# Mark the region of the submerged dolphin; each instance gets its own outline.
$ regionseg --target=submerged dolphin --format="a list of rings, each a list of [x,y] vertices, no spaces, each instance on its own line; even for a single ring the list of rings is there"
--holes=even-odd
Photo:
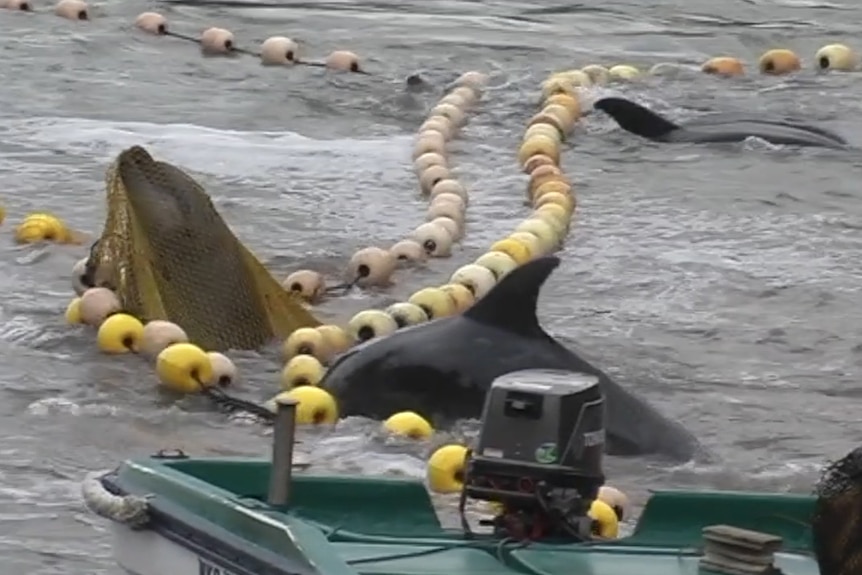
[[[825,129],[785,119],[772,120],[735,114],[720,114],[708,115],[679,125],[634,102],[618,97],[601,98],[594,103],[594,108],[607,112],[624,130],[654,141],[681,143],[740,142],[749,137],[756,137],[771,143],[844,149],[848,147],[847,142],[839,136]]]
[[[496,378],[507,373],[527,369],[560,369],[591,374],[599,377],[607,408],[607,451],[614,455],[660,454],[681,460],[691,459],[700,447],[698,441],[681,425],[667,419],[644,401],[622,387],[601,371],[557,342],[540,327],[536,313],[537,302],[542,285],[561,261],[555,257],[544,257],[530,262],[514,270],[464,314],[440,319],[400,330],[389,336],[372,340],[345,353],[336,360],[320,385],[336,395],[342,416],[358,415],[382,419],[400,411],[411,410],[433,419],[479,418],[486,393]]]

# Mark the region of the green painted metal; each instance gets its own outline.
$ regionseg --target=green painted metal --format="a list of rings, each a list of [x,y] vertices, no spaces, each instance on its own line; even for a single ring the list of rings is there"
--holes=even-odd
[[[698,569],[703,526],[728,524],[778,535],[784,539],[784,548],[775,560],[785,575],[820,575],[811,552],[810,520],[814,503],[813,496],[732,492],[664,491],[653,493],[631,537],[608,543],[522,545],[481,536],[466,540],[461,532],[442,528],[423,483],[416,480],[295,474],[291,506],[276,510],[265,503],[270,467],[267,461],[204,458],[179,460],[146,459],[126,462],[119,470],[119,482],[130,492],[153,495],[160,506],[189,524],[235,543],[238,538],[249,553],[285,557],[305,564],[326,575],[708,575]]]

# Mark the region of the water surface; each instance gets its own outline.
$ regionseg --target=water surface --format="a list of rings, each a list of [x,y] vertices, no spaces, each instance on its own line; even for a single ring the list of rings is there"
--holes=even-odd
[[[650,65],[664,60],[696,65],[711,55],[734,54],[753,62],[768,47],[790,46],[810,61],[819,45],[859,37],[862,8],[852,3],[739,1],[561,3],[475,2],[286,2],[270,8],[192,7],[110,1],[95,6],[93,23],[68,22],[47,14],[1,13],[0,183],[7,212],[6,234],[29,211],[52,210],[77,228],[98,234],[104,217],[103,170],[120,149],[138,143],[195,174],[238,234],[279,276],[303,263],[334,273],[357,247],[395,242],[422,220],[425,208],[410,168],[411,137],[438,94],[407,95],[402,80],[419,71],[439,87],[469,68],[490,71],[493,85],[453,151],[460,177],[472,189],[467,236],[453,258],[404,275],[391,293],[355,296],[325,305],[320,315],[343,321],[352,313],[442,280],[516,225],[527,214],[514,154],[524,123],[535,110],[538,84],[548,72],[593,63]],[[607,461],[608,475],[641,502],[650,487],[685,486],[805,491],[825,459],[841,456],[862,440],[855,418],[858,391],[862,204],[857,186],[862,170],[857,152],[780,149],[754,142],[738,146],[662,145],[643,142],[595,114],[584,121],[563,159],[579,194],[579,215],[559,268],[544,291],[540,313],[547,328],[691,428],[716,456],[715,464],[674,466],[644,459]],[[266,454],[269,440],[259,426],[232,423],[194,400],[172,405],[157,393],[152,369],[137,358],[106,358],[95,352],[93,333],[63,325],[62,312],[71,295],[68,272],[84,248],[19,248],[8,242],[0,250],[0,416],[0,546],[9,574],[114,573],[104,523],[86,514],[77,491],[83,472],[111,467],[125,457],[177,446],[193,454]],[[708,77],[655,78],[614,88],[678,120],[711,111],[787,114],[824,124],[861,146],[862,79],[856,74],[819,76],[809,70],[791,79],[753,77],[730,82]],[[130,27],[135,14],[154,7],[168,15],[175,30],[195,34],[210,25],[229,27],[246,47],[276,33],[299,39],[309,60],[343,47],[365,55],[372,77],[324,74],[320,69],[267,69],[248,58],[204,58],[186,42],[140,35]],[[375,425],[355,420],[304,438],[302,448],[318,466],[348,472],[420,475],[429,446],[392,445],[367,430]],[[274,393],[279,365],[272,354],[233,353],[244,375],[238,392],[260,399]]]

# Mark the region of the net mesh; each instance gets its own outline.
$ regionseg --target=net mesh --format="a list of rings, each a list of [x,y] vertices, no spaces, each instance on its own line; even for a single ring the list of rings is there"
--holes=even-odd
[[[217,211],[204,189],[185,172],[167,163],[154,160],[144,148],[136,146],[122,152],[106,172],[107,216],[103,231],[90,256],[96,285],[109,287],[116,292],[125,311],[145,321],[160,319],[172,321],[184,329],[192,342],[208,350],[256,349],[276,337],[284,338],[299,327],[312,327],[320,324],[291,293],[283,289],[262,264],[234,235]]]
[[[842,459],[832,464],[825,469],[815,489],[816,501],[812,527],[814,549],[820,571],[824,575],[862,575],[862,448],[857,448]]]

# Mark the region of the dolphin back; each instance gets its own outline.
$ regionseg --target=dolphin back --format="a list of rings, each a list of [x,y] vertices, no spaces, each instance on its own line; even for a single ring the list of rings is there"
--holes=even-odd
[[[773,144],[823,147],[837,149],[846,149],[850,147],[846,140],[837,134],[827,129],[786,118],[771,119],[760,116],[754,117],[741,114],[710,114],[690,120],[683,124],[677,124],[637,103],[618,97],[609,97],[596,100],[593,107],[609,114],[621,128],[629,132],[654,141],[680,143],[705,143],[740,142],[750,137],[757,137]]]
[[[787,121],[773,121],[761,119],[753,119],[735,115],[726,118],[720,117],[694,120],[685,124],[678,130],[668,136],[665,141],[674,142],[740,142],[749,137],[756,137],[774,144],[824,147],[844,150],[850,146],[842,137],[823,128],[806,124]]]

